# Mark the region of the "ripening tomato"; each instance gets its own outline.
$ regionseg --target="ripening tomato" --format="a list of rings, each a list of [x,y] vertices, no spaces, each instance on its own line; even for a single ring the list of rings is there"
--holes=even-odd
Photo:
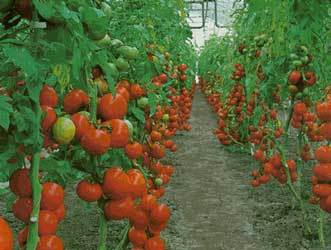
[[[22,221],[27,224],[30,220],[30,216],[32,212],[33,206],[33,202],[31,198],[26,198],[22,197],[24,198],[19,198],[13,203],[12,208],[13,213],[16,218]]]
[[[105,204],[104,211],[105,215],[108,220],[121,220],[129,217],[134,207],[134,202],[132,198],[128,197],[118,200],[110,200]]]
[[[168,206],[164,204],[160,204],[156,206],[155,206],[152,208],[150,217],[152,222],[158,224],[166,223],[169,220],[170,216],[170,210]]]
[[[108,131],[92,128],[94,129],[89,129],[86,133],[82,138],[81,141],[81,145],[89,154],[96,155],[101,155],[105,153],[109,150],[111,143],[111,137]]]
[[[83,107],[89,104],[90,100],[89,101],[89,96],[82,90],[78,89],[74,89],[68,93],[64,98],[64,111],[67,113],[72,114],[76,112],[82,107]]]
[[[129,143],[130,133],[127,123],[123,120],[117,119],[113,119],[102,123],[103,126],[109,126],[111,129],[110,138],[111,138],[110,142],[110,146],[114,148],[120,148],[124,147]]]
[[[163,240],[161,238],[157,237],[153,237],[151,238],[146,242],[145,246],[145,250],[165,250],[165,244]]]
[[[139,170],[135,169],[130,169],[127,173],[128,176],[132,187],[132,190],[131,194],[132,194],[134,198],[142,197],[143,195],[147,193],[147,184],[145,178],[141,172]]]
[[[44,117],[41,123],[41,127],[43,132],[45,132],[49,131],[52,126],[53,126],[57,119],[57,115],[55,111],[52,107],[46,106],[41,106],[41,108],[44,113]]]
[[[128,108],[128,104],[126,100],[122,95],[118,94],[117,93],[115,97],[110,93],[109,93],[100,98],[98,105],[98,112],[104,120],[117,119],[123,119],[127,113]]]
[[[129,241],[135,246],[139,247],[143,247],[148,239],[145,231],[143,230],[136,229],[135,227],[131,227],[131,228],[128,234]]]
[[[41,208],[41,209],[45,210],[49,210],[53,211],[57,209],[63,204],[64,200],[64,192],[63,187],[55,183],[49,182],[47,182],[43,184],[42,189]]]
[[[134,142],[130,144],[127,144],[125,147],[125,152],[126,156],[130,159],[136,159],[140,158],[143,154],[143,149],[142,145],[138,142]]]
[[[48,106],[53,108],[56,107],[56,106],[58,102],[58,97],[56,92],[53,87],[46,85],[44,85],[40,93],[39,99],[40,103],[40,105],[44,106]]]
[[[105,195],[110,198],[113,199],[122,199],[127,197],[131,195],[132,184],[130,182],[129,176],[121,169],[117,167],[113,167],[108,169],[107,169],[104,175],[102,188]]]
[[[58,237],[54,235],[48,235],[40,237],[40,239],[37,246],[37,250],[63,250],[64,248],[64,246],[62,240]]]
[[[0,250],[13,250],[14,248],[14,244],[13,233],[10,227],[6,221],[1,217],[0,218]]]
[[[93,202],[97,201],[102,197],[103,193],[101,185],[97,183],[91,183],[85,180],[83,180],[77,185],[76,192],[79,197],[80,198],[85,201],[88,202]]]
[[[71,119],[65,117],[61,117],[59,118],[58,118],[53,126],[53,128],[52,130],[54,139],[60,144],[68,144],[72,141],[74,137],[76,132],[76,128],[74,124]]]
[[[91,123],[89,121],[87,117],[83,114],[79,113],[76,113],[71,116],[71,120],[72,120],[76,128],[76,130],[75,137],[79,140],[91,129],[93,129],[93,127]]]
[[[13,193],[20,197],[31,197],[32,195],[32,188],[31,183],[29,177],[29,169],[18,169],[11,175],[9,183],[10,188]]]
[[[54,212],[47,210],[41,210],[39,214],[38,226],[39,228],[39,235],[42,236],[47,235],[51,235],[55,234],[57,228],[58,222],[58,220],[56,215]]]

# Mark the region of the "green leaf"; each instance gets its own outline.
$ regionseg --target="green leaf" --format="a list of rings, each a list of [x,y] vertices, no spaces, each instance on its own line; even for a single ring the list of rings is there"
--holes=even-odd
[[[134,107],[132,108],[131,109],[132,114],[140,121],[140,122],[145,123],[145,113],[140,109],[136,107]]]
[[[5,96],[0,96],[0,126],[6,130],[8,130],[10,123],[10,115],[13,111],[11,104],[9,103],[10,99],[9,97]]]
[[[27,49],[20,47],[13,46],[9,45],[5,45],[2,49],[4,53],[8,58],[11,61],[17,66],[23,70],[27,75],[36,75],[38,71],[38,64]]]

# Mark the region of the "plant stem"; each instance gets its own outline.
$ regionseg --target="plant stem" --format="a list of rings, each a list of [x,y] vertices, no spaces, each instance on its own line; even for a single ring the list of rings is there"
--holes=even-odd
[[[285,167],[285,171],[287,178],[287,185],[289,188],[291,192],[299,204],[300,207],[302,212],[303,219],[303,223],[305,230],[306,235],[311,235],[312,233],[312,231],[307,221],[307,212],[306,214],[304,203],[301,197],[295,189],[291,180],[291,177],[288,165],[287,164],[285,155],[283,150],[280,146],[279,149],[279,150],[281,157],[282,162]]]
[[[321,208],[319,214],[319,225],[318,230],[319,240],[322,248],[325,249],[325,245],[324,230],[324,212]]]
[[[32,161],[32,166],[30,174],[30,178],[32,186],[33,208],[31,215],[31,217],[29,227],[29,234],[27,244],[27,250],[35,250],[37,246],[39,240],[38,233],[38,220],[40,208],[41,196],[41,192],[42,190],[41,185],[39,181],[39,172],[40,158],[40,154],[36,152],[33,156]]]
[[[100,209],[99,224],[99,244],[97,249],[100,250],[106,250],[107,248],[107,244],[108,226],[107,221],[104,214],[102,207],[100,207],[100,202],[99,205]]]
[[[127,245],[128,241],[128,233],[130,228],[130,224],[128,223],[124,229],[121,234],[121,240],[115,249],[116,250],[124,250],[124,247]]]

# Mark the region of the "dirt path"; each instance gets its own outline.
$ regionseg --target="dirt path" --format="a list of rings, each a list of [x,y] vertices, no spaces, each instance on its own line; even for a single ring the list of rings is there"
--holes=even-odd
[[[193,128],[189,133],[185,133],[176,140],[179,147],[177,154],[171,160],[176,168],[176,174],[169,186],[167,198],[174,210],[171,224],[167,232],[168,244],[171,250],[223,250],[238,249],[242,250],[255,249],[262,250],[267,248],[257,245],[259,241],[253,231],[249,218],[253,216],[253,206],[252,201],[248,199],[249,193],[248,179],[245,161],[246,156],[228,153],[224,151],[217,140],[211,133],[216,123],[216,117],[208,106],[202,94],[197,91],[193,104],[191,123]],[[175,240],[172,235],[178,234]]]

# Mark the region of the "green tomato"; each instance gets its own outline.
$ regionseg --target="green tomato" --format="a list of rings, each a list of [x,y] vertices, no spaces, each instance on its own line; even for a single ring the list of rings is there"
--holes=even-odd
[[[118,39],[113,39],[111,42],[111,47],[116,48],[118,48],[124,45],[122,41]]]
[[[116,67],[119,71],[126,71],[128,70],[130,66],[128,62],[128,61],[121,57],[119,57],[116,61],[115,63]]]
[[[123,46],[119,48],[119,53],[125,58],[129,60],[132,60],[138,58],[139,54],[139,52],[137,48],[128,46]]]
[[[297,54],[293,53],[291,53],[290,56],[291,59],[294,60],[300,59],[299,58],[299,56]]]
[[[6,12],[11,9],[11,8],[13,5],[13,0],[1,0],[0,3],[0,12]]]
[[[163,185],[163,180],[161,178],[157,178],[154,180],[154,184],[159,187]]]
[[[292,63],[294,67],[302,66],[302,64],[303,64],[301,60],[294,60]]]
[[[133,136],[134,128],[132,124],[129,120],[125,119],[124,122],[127,124],[131,138]]]
[[[162,119],[164,122],[168,122],[170,118],[169,115],[170,114],[164,114],[162,118]]]
[[[106,35],[103,39],[99,40],[96,42],[98,46],[102,47],[106,47],[110,45],[111,43],[111,39],[109,35],[107,33]]]
[[[109,69],[112,77],[114,78],[118,78],[119,74],[118,69],[117,71],[116,65],[112,63],[108,63]]]
[[[64,117],[59,117],[53,126],[52,130],[54,139],[60,144],[69,144],[73,139],[75,135],[76,129],[75,125],[74,124],[71,119]]]
[[[137,103],[139,108],[142,108],[143,109],[147,107],[149,102],[148,98],[146,97],[140,97],[142,98],[138,99]]]
[[[106,16],[110,19],[111,19],[112,15],[112,10],[110,6],[108,6],[110,5],[104,2],[102,2],[101,5],[101,7]]]

